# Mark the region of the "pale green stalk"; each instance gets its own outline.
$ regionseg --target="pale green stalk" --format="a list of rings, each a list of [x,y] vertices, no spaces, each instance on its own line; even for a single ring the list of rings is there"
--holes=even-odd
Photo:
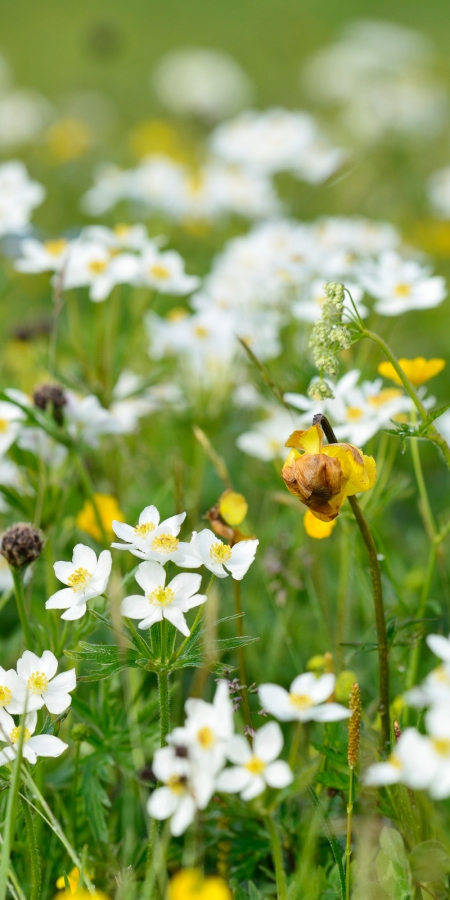
[[[281,844],[277,829],[272,815],[267,815],[265,820],[271,843],[273,862],[274,862],[277,891],[277,900],[287,900],[287,890],[286,879],[284,870]]]
[[[349,783],[349,792],[347,808],[347,822],[346,845],[345,853],[346,863],[346,900],[350,900],[351,880],[351,871],[352,835],[352,820],[354,796],[354,768],[350,766]]]
[[[10,867],[10,859],[16,823],[16,812],[20,781],[20,777],[22,758],[22,751],[25,733],[24,723],[25,721],[25,714],[23,715],[19,734],[19,739],[16,750],[7,801],[6,811],[3,834],[2,852],[0,866],[0,900],[6,900],[8,880]]]
[[[411,452],[414,470],[420,498],[420,509],[428,536],[431,542],[436,535],[437,531],[429,499],[421,463],[420,456],[419,441],[414,438],[411,442]],[[414,407],[411,413],[411,423],[416,424],[416,411]]]
[[[252,723],[251,714],[248,697],[248,688],[244,647],[240,646],[237,650],[240,686],[242,687],[241,693],[243,704],[244,718],[247,726],[252,727]],[[241,597],[241,582],[233,578],[234,595],[235,603],[236,625],[236,635],[239,639],[243,637],[243,615]]]
[[[32,810],[28,803],[23,798],[21,803],[27,832],[27,847],[29,852],[30,858],[31,891],[29,900],[39,900],[41,894],[42,872],[41,860]]]
[[[350,562],[350,547],[349,530],[345,522],[341,530],[340,551],[340,563],[338,589],[337,604],[336,650],[338,669],[341,669],[343,665],[343,649],[342,645],[344,640],[346,616],[347,598],[349,584]]]
[[[11,566],[11,571],[14,583],[15,593],[17,608],[26,646],[30,651],[33,647],[33,640],[26,607],[23,580],[25,571],[23,568],[19,569]]]

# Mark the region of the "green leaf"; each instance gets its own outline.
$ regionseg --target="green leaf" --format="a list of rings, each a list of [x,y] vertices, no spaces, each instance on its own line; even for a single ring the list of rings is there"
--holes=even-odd
[[[383,849],[378,855],[376,859],[376,868],[380,884],[385,890],[392,900],[408,900],[411,898],[409,874],[407,868],[407,861],[405,857],[400,863],[389,857]]]
[[[25,501],[16,491],[11,488],[1,485],[0,488],[0,494],[2,494],[10,506],[18,510],[29,518],[33,518],[30,512],[31,507]]]
[[[427,431],[429,425],[446,412],[450,407],[450,403],[431,411],[423,421],[419,427],[419,432],[423,433]]]
[[[319,772],[316,777],[316,782],[321,784],[328,788],[343,792],[348,792],[349,784],[349,776],[339,772],[323,771],[325,772]]]
[[[372,882],[359,886],[352,894],[352,900],[389,900],[390,896],[379,884]]]
[[[312,741],[311,743],[314,749],[327,758],[333,763],[337,765],[341,765],[347,767],[347,757],[345,753],[336,749],[332,747],[319,742]]]
[[[81,782],[81,794],[84,801],[86,817],[95,840],[104,843],[108,842],[108,831],[105,813],[105,806],[110,806],[109,799],[101,783],[97,774],[93,769],[91,765],[85,764]]]
[[[400,865],[406,865],[406,857],[403,839],[399,832],[392,828],[384,827],[380,834],[380,845],[382,849],[388,857],[390,859]]]
[[[418,845],[413,848],[410,855],[410,865],[413,877],[417,881],[424,883],[442,880],[450,870],[450,856],[444,845],[437,841],[429,840]]]
[[[248,896],[249,900],[262,900],[263,896],[257,889],[253,882],[249,881],[248,884]]]
[[[333,831],[330,819],[327,812],[322,805],[317,795],[312,787],[308,791],[315,810],[319,819],[320,823],[329,843],[339,874],[341,899],[344,900],[346,889],[345,877],[343,868],[341,851]]]
[[[81,650],[65,650],[64,653],[70,659],[87,662],[96,662],[100,668],[96,668],[88,674],[78,677],[80,681],[90,682],[103,679],[127,667],[142,668],[148,668],[149,664],[148,660],[142,658],[136,650],[123,648],[118,647],[114,645],[97,645],[80,642]]]

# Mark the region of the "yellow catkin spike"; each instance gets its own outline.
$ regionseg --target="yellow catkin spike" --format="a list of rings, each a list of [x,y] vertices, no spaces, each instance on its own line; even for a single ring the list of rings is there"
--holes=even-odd
[[[349,707],[353,714],[349,720],[348,731],[348,764],[351,769],[355,768],[358,761],[360,741],[361,713],[361,699],[359,686],[356,682],[351,689],[349,697]]]

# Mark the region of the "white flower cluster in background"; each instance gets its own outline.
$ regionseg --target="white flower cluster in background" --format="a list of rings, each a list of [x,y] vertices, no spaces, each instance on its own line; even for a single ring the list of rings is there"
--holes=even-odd
[[[390,757],[384,762],[374,764],[368,768],[365,777],[365,784],[373,786],[389,785],[400,782],[413,789],[426,789],[434,799],[443,799],[450,795],[450,640],[440,635],[429,635],[426,639],[428,645],[434,654],[442,660],[442,664],[428,675],[421,686],[413,689],[406,694],[405,699],[411,706],[428,707],[425,717],[426,734],[422,734],[415,728],[408,728],[401,734]]]
[[[25,165],[21,161],[13,160],[0,165],[0,236],[20,233],[26,230],[33,210],[43,202],[46,192],[42,185],[30,179]]]
[[[51,117],[52,113],[52,107],[49,101],[35,90],[20,88],[14,85],[13,73],[7,61],[0,54],[0,149],[5,152],[29,142],[38,136]]]
[[[357,141],[370,141],[384,139],[390,136],[409,138],[413,136],[428,140],[445,127],[448,108],[448,97],[445,87],[437,74],[434,47],[425,35],[392,21],[362,19],[353,21],[345,26],[336,42],[317,51],[304,68],[302,80],[310,96],[320,103],[333,106],[339,110],[341,121]]]

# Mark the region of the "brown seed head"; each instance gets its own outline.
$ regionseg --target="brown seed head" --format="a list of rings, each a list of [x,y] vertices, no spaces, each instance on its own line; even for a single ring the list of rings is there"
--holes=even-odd
[[[24,568],[36,560],[41,554],[44,544],[42,534],[30,524],[24,523],[16,523],[7,529],[3,534],[0,546],[0,552],[5,558],[11,567],[18,569]]]
[[[349,729],[348,740],[348,764],[350,768],[354,768],[357,764],[358,760],[360,740],[361,714],[361,701],[359,685],[356,682],[351,689],[349,697],[349,707],[353,714],[349,720],[348,731]]]
[[[63,406],[67,403],[67,399],[62,388],[58,385],[54,384],[43,384],[36,388],[34,392],[33,399],[35,406],[43,410],[47,410],[47,406],[51,406],[54,419],[58,424],[62,424],[63,420]]]

